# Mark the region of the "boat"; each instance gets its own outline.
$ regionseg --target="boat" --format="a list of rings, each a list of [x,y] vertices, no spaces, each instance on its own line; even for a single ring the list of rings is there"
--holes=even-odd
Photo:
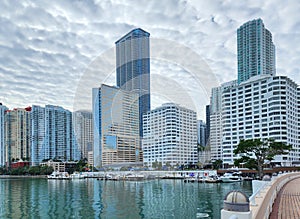
[[[206,183],[219,183],[221,180],[217,177],[219,176],[210,176],[204,179],[205,184]]]
[[[71,179],[69,174],[67,172],[63,172],[55,171],[46,177],[49,179],[56,179],[63,180],[67,180]]]
[[[104,178],[104,180],[117,181],[121,179],[121,176],[120,175],[112,174],[106,174]]]
[[[76,172],[74,172],[74,173],[70,175],[71,179],[84,179],[85,177],[82,173]]]
[[[145,179],[145,176],[142,174],[129,174],[125,176],[125,180],[132,181],[140,181]]]
[[[191,183],[198,182],[198,180],[194,177],[186,177],[186,179],[185,177],[183,181],[186,183]]]
[[[241,182],[243,180],[242,175],[243,174],[239,171],[231,171],[227,172],[222,176],[220,178],[221,181],[225,183],[237,182]]]

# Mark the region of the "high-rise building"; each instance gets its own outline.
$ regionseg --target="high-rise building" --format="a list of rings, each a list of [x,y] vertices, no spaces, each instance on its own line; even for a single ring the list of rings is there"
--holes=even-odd
[[[237,50],[238,72],[238,84],[239,84],[247,80],[253,76],[266,74],[274,76],[276,72],[275,67],[275,47],[272,41],[272,35],[269,30],[265,28],[262,19],[257,19],[248,22],[242,25],[237,31]]]
[[[205,139],[206,145],[209,144],[210,128],[210,105],[206,105],[206,128]]]
[[[93,109],[94,131],[94,166],[99,167],[113,165],[122,165],[131,163],[133,165],[142,163],[142,152],[140,146],[139,123],[139,96],[136,92],[128,91],[119,88],[102,84],[100,88],[93,88]]]
[[[300,148],[299,135],[300,131],[299,120],[300,116],[299,87],[294,81],[285,76],[279,76],[261,75],[252,78],[245,82],[237,86],[224,90],[222,94],[222,136],[223,162],[232,165],[237,156],[234,156],[233,151],[241,139],[266,139],[270,138],[293,146],[293,150],[287,155],[276,156],[272,162],[284,165],[291,165],[299,160],[300,156]]]
[[[222,84],[220,87],[213,88],[212,91],[210,102],[210,132],[209,145],[211,149],[211,160],[213,161],[218,160],[223,158],[222,141],[222,95],[223,91],[231,87],[236,86],[236,80]]]
[[[77,142],[79,150],[80,150],[81,158],[88,158],[88,152],[93,150],[93,127],[92,112],[88,111],[77,111],[73,113],[73,123],[75,134],[75,138]]]
[[[300,145],[299,138],[300,128],[299,123],[300,113],[299,109],[300,105],[300,87],[293,81],[285,76],[275,76],[275,48],[272,42],[272,36],[270,32],[264,28],[262,20],[258,19],[246,23],[238,29],[238,82],[229,82],[214,90],[213,89],[211,103],[216,105],[211,107],[211,140],[217,141],[216,145],[211,142],[212,154],[216,157],[220,157],[225,165],[233,165],[235,159],[239,158],[239,155],[234,155],[233,151],[237,146],[241,139],[272,139],[292,145],[293,149],[288,155],[277,155],[272,162],[276,164],[285,165],[291,165],[299,163],[300,153]],[[214,128],[219,135],[214,136]],[[214,110],[218,113],[214,115]],[[217,114],[218,118],[214,119]]]
[[[32,165],[37,165],[41,162],[46,159],[51,159],[65,161],[77,160],[80,159],[80,154],[76,143],[73,129],[72,124],[72,113],[64,108],[57,106],[47,105],[43,107],[33,105],[31,113],[31,125],[32,129],[31,138],[31,157]]]
[[[200,120],[198,120],[197,123],[197,140],[198,138],[197,142],[198,144],[204,147],[205,145],[206,147],[206,125],[204,121]]]
[[[116,46],[116,78],[117,86],[124,90],[137,92],[139,96],[139,108],[140,130],[140,136],[142,136],[142,114],[150,110],[150,57],[149,38],[150,34],[147,32],[139,28],[138,28],[131,31],[120,39],[115,42]]]
[[[8,108],[0,103],[0,166],[4,166],[6,165],[5,160],[6,162],[6,158],[5,141],[5,112],[6,112]]]
[[[24,108],[26,109],[20,108],[16,108],[12,110],[7,110],[5,117],[5,132],[6,162],[8,166],[11,162],[20,161],[18,160],[28,161],[30,160],[31,154],[30,146],[31,144],[30,140],[31,134],[31,123],[30,119],[31,107]]]
[[[198,162],[197,147],[197,117],[196,112],[186,108],[177,105],[173,103],[169,103],[161,105],[162,106],[148,112],[143,116],[144,128],[143,126],[144,134],[142,143],[143,151],[143,161],[145,166],[152,167],[153,163],[158,162],[163,165],[168,165],[175,166],[187,164],[195,164]]]

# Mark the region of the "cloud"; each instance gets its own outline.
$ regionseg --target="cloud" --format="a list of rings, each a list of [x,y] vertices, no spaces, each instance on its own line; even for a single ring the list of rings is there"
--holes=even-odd
[[[300,61],[299,52],[296,45],[300,44],[299,30],[300,24],[299,14],[300,6],[296,0],[283,1],[277,0],[269,0],[265,1],[251,0],[244,1],[226,0],[200,1],[196,0],[180,1],[169,0],[163,1],[125,1],[94,0],[35,1],[31,0],[23,1],[1,1],[0,6],[0,102],[10,107],[22,107],[33,104],[47,104],[60,105],[68,109],[72,110],[78,87],[88,67],[95,60],[104,53],[114,48],[114,42],[135,27],[140,27],[149,32],[154,39],[165,39],[179,43],[189,48],[208,64],[218,83],[222,83],[236,78],[236,29],[246,21],[262,17],[266,27],[272,32],[277,54],[277,74],[289,76],[299,84]],[[176,65],[163,63],[153,62],[151,68],[153,72],[159,74],[166,71],[178,77],[179,81],[185,77]],[[102,82],[100,77],[93,79],[98,86]],[[196,88],[192,85],[187,90]],[[184,83],[179,86],[190,86]]]

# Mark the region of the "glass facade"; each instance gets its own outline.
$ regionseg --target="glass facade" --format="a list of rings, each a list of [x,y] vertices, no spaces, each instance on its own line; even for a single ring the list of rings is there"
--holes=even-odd
[[[123,90],[119,88],[106,85],[103,84],[100,88],[93,88],[93,108],[94,130],[94,167],[100,167],[108,165],[118,165],[124,163],[136,163],[142,161],[142,156],[140,148],[139,123],[139,104],[138,106],[139,95],[134,92]]]
[[[31,137],[31,147],[32,165],[37,165],[45,159],[56,159],[64,161],[76,160],[80,160],[80,153],[79,149],[78,149],[72,124],[72,113],[58,106],[47,105],[44,107],[33,105],[31,112],[31,126],[32,130]]]
[[[139,28],[133,30],[124,36],[116,42],[116,68],[117,76],[116,78],[117,86],[125,90],[138,92],[139,96],[139,110],[140,132],[140,136],[142,136],[142,114],[150,111],[150,59],[149,38],[150,34],[147,32]]]
[[[1,104],[0,102],[0,166],[4,166],[5,164],[5,136],[4,138],[5,134],[5,113],[8,108]]]
[[[256,19],[248,22],[242,25],[237,31],[237,42],[238,80],[238,84],[243,82],[254,76],[259,75],[268,74],[274,76],[276,72],[275,67],[275,47],[272,41],[272,35],[269,30],[265,28],[262,19]]]
[[[73,113],[73,123],[75,134],[76,140],[81,154],[81,158],[88,158],[88,151],[92,151],[93,139],[93,129],[92,112],[86,111],[77,111]]]

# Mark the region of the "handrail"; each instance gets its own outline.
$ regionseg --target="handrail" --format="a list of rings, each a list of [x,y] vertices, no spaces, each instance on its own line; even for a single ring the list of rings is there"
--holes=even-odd
[[[252,206],[256,206],[255,199],[257,195],[259,195],[261,191],[265,188],[267,184],[270,184],[266,182],[267,183],[263,183],[259,189],[252,194],[249,198],[250,203]]]
[[[251,204],[250,208],[255,209],[256,209],[253,213],[254,218],[262,219],[267,218],[269,218],[269,214],[271,213],[273,204],[277,196],[277,195],[281,189],[287,182],[296,178],[300,177],[300,173],[285,173],[275,178],[271,181],[269,181],[261,186],[255,193],[255,194],[251,195],[249,199],[251,202]],[[261,193],[264,188],[265,190],[266,186],[270,186],[270,187],[265,193],[263,197],[261,197],[262,199],[259,206],[255,204],[255,198],[257,198],[257,195]]]

